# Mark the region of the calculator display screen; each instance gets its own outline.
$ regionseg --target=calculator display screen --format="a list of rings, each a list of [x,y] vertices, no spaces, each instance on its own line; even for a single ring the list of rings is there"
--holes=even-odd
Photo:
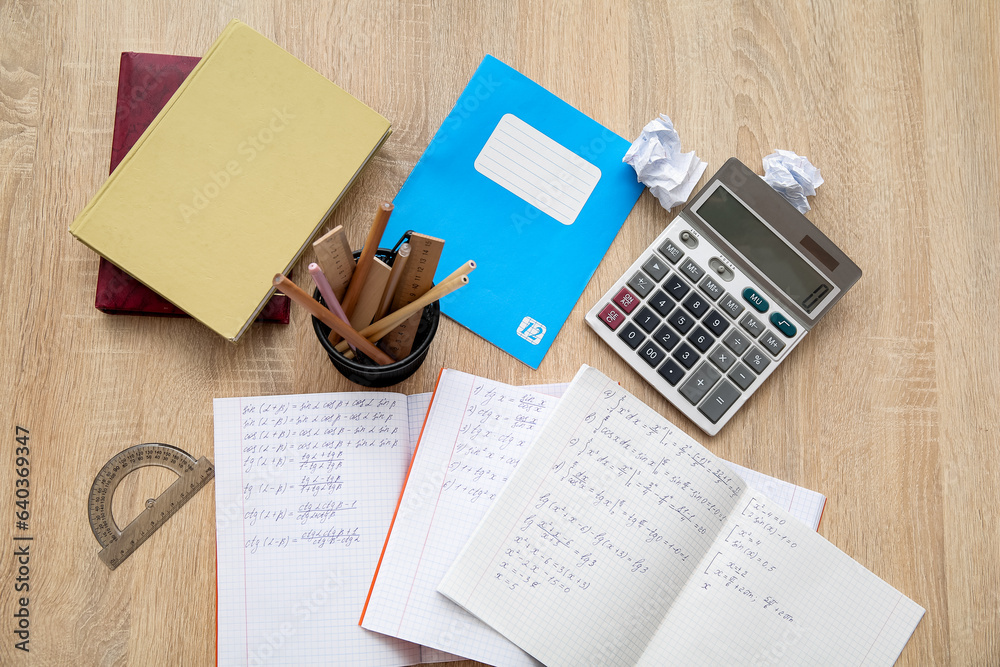
[[[832,289],[830,284],[785,242],[721,185],[703,202],[696,212],[709,225],[808,313],[812,311]]]

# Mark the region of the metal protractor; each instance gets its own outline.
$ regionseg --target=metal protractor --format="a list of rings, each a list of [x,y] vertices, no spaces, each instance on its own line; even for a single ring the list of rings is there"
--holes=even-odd
[[[214,477],[214,465],[205,457],[196,460],[184,451],[171,445],[159,443],[144,443],[127,448],[110,459],[97,475],[91,489],[88,502],[89,519],[94,535],[103,548],[98,557],[113,571],[195,494]],[[127,475],[143,467],[152,465],[166,468],[177,474],[178,478],[159,497],[146,500],[146,509],[123,529],[119,528],[112,514],[112,501],[116,488]]]

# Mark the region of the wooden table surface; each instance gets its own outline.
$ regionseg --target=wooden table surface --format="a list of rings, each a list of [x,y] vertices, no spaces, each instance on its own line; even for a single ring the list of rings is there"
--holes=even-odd
[[[114,573],[100,563],[85,509],[95,473],[113,454],[135,443],[155,441],[175,444],[196,455],[213,456],[212,397],[350,390],[321,352],[303,310],[294,307],[290,326],[256,324],[236,346],[193,321],[105,315],[93,307],[98,257],[69,234],[66,228],[107,177],[120,51],[201,55],[232,17],[242,19],[390,119],[395,131],[342,202],[333,219],[359,248],[376,201],[393,198],[485,53],[495,55],[629,140],[661,111],[672,116],[684,144],[710,165],[703,181],[731,155],[762,172],[761,158],[779,147],[807,155],[825,177],[808,217],[862,266],[864,277],[717,437],[704,436],[609,350],[584,323],[583,314],[673,216],[644,192],[537,372],[446,319],[423,368],[398,388],[407,393],[428,391],[442,365],[520,384],[569,380],[582,362],[596,366],[721,456],[828,496],[820,534],[927,609],[899,664],[1000,664],[1000,575],[998,407],[997,286],[1000,276],[1000,145],[1000,23],[996,4],[892,1],[883,3],[715,2],[344,2],[335,4],[232,0],[215,6],[190,0],[115,3],[12,0],[0,3],[0,296],[0,402],[4,430],[0,471],[0,664],[200,665],[213,663],[215,651],[215,485],[208,486]],[[30,653],[15,650],[15,535],[30,535]],[[16,427],[30,430],[30,515],[27,531],[15,528]],[[119,520],[139,513],[144,499],[173,476],[146,468],[120,488],[114,507]],[[311,247],[294,270],[303,277]]]

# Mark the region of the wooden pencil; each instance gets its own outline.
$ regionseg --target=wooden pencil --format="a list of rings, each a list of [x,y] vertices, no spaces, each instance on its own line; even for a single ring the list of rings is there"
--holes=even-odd
[[[383,318],[362,330],[359,334],[367,340],[372,342],[376,341],[393,329],[401,322],[421,310],[426,306],[468,283],[469,279],[464,274],[440,283],[420,297],[402,308],[387,315]],[[349,358],[353,358],[346,341],[342,341],[335,348]]]
[[[390,202],[382,202],[377,209],[365,243],[360,255],[355,269],[341,304],[346,315],[350,318],[353,312],[368,275],[382,236],[394,207]]]
[[[476,264],[474,260],[469,260],[462,265],[451,274],[441,281],[443,283],[458,276],[467,275],[476,268]]]
[[[387,314],[395,294],[410,254],[410,245],[404,242],[399,248],[394,259],[389,280],[385,287],[381,302],[373,320],[377,321]]]
[[[338,333],[345,339],[343,343],[346,350],[349,342],[378,364],[383,365],[394,363],[393,359],[375,346],[346,323],[309,296],[306,292],[285,276],[281,274],[276,274],[272,283],[283,293],[306,309],[312,314]]]

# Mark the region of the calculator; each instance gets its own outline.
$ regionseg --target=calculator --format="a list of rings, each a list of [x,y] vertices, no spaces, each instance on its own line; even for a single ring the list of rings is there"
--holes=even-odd
[[[715,435],[788,356],[806,334],[860,277],[862,272],[851,259],[770,186],[737,159],[731,157],[585,316],[586,323],[642,376],[707,434]]]

